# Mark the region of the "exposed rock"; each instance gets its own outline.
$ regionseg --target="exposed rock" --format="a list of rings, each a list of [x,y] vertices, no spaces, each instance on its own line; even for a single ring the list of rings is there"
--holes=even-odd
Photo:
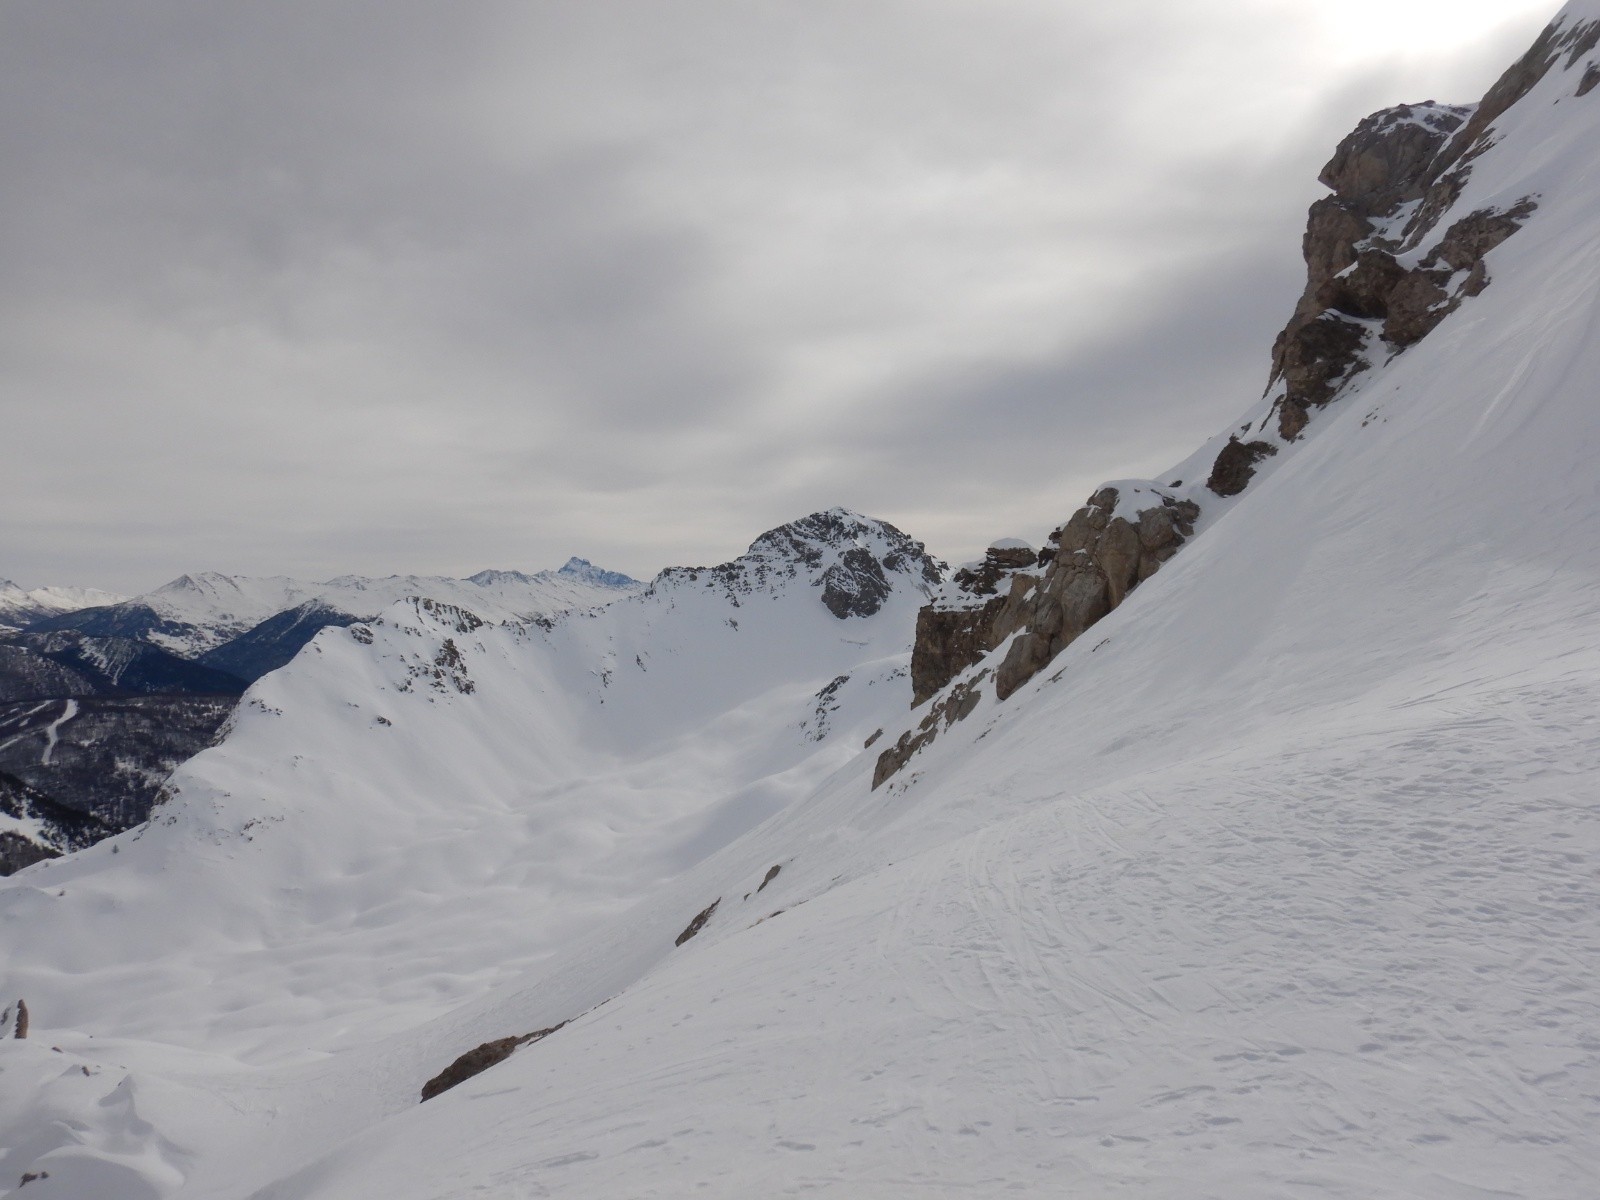
[[[675,946],[681,946],[700,932],[714,913],[720,903],[720,896],[694,917],[687,927],[675,938]]]
[[[1575,94],[1578,98],[1586,95],[1600,84],[1600,63],[1588,65]]]
[[[899,771],[922,748],[933,741],[939,731],[970,715],[981,699],[981,684],[990,672],[983,670],[971,679],[954,687],[930,708],[916,728],[902,734],[895,744],[881,753],[876,763],[872,785],[874,790]]]
[[[1042,575],[1012,576],[1009,590],[974,609],[951,611],[925,607],[919,614],[912,664],[914,704],[926,699],[956,675],[1017,634],[996,675],[996,695],[1004,700],[1087,628],[1125,600],[1128,593],[1157,570],[1191,534],[1200,509],[1193,502],[1158,493],[1160,503],[1137,512],[1132,521],[1116,514],[1120,489],[1108,486],[1097,493],[1050,537],[1055,546]]]
[[[19,999],[17,1005],[17,1012],[14,1030],[15,1039],[26,1039],[29,1033],[30,1015],[28,1007],[25,1000]]]
[[[538,1041],[563,1028],[566,1022],[561,1022],[555,1026],[519,1036],[513,1036],[486,1042],[461,1055],[439,1074],[428,1081],[421,1090],[420,1099],[424,1102],[477,1075],[504,1060],[520,1047]]]
[[[1528,94],[1558,60],[1563,50],[1568,51],[1567,68],[1573,66],[1579,57],[1593,49],[1600,34],[1600,24],[1592,22],[1563,26],[1558,20],[1545,28],[1527,52],[1498,79],[1426,170],[1411,194],[1422,201],[1406,226],[1402,240],[1404,248],[1414,248],[1434,228],[1445,211],[1459,198],[1471,162],[1492,144],[1488,136],[1491,126],[1512,106]]]
[[[776,878],[781,870],[781,864],[771,866],[756,890],[758,894]]]
[[[1255,464],[1262,459],[1276,454],[1276,447],[1265,441],[1240,442],[1236,437],[1230,437],[1228,443],[1218,455],[1206,486],[1218,496],[1226,497],[1236,495],[1245,489],[1255,472]],[[1296,410],[1303,416],[1305,410],[1301,408]]]
[[[1054,546],[1034,557],[1043,573],[1004,575],[1006,561],[1015,562],[1014,573],[1034,565],[1012,550],[956,574],[957,593],[919,611],[912,657],[913,706],[919,705],[948,685],[952,679],[1015,636],[1007,655],[994,672],[995,695],[1003,701],[1087,629],[1121,603],[1138,584],[1152,575],[1192,534],[1201,510],[1194,502],[1155,490],[1160,502],[1137,512],[1131,520],[1118,514],[1120,489],[1106,486],[1050,537]],[[881,786],[945,728],[969,715],[979,702],[986,669],[937,700],[917,726],[879,755],[872,787]],[[963,594],[970,602],[965,608],[958,602]]]
[[[473,632],[484,627],[485,621],[472,612],[459,606],[425,597],[416,597],[412,602],[419,615],[427,615],[453,632],[464,634]]]
[[[829,732],[832,714],[838,709],[840,703],[839,694],[841,690],[850,680],[850,675],[841,675],[836,677],[821,689],[815,696],[816,704],[811,721],[802,722],[802,727],[807,729],[806,735],[809,741],[819,742],[825,739]]]
[[[1492,122],[1531,87],[1554,60],[1554,46],[1566,36],[1549,30],[1478,106],[1402,105],[1367,116],[1339,145],[1318,178],[1334,192],[1311,206],[1303,246],[1308,283],[1287,325],[1275,341],[1269,391],[1281,382],[1277,433],[1286,442],[1300,437],[1313,410],[1330,402],[1355,375],[1368,366],[1367,347],[1379,334],[1391,354],[1419,341],[1467,297],[1480,293],[1489,281],[1483,258],[1534,211],[1531,197],[1503,212],[1483,210],[1457,222],[1422,263],[1407,268],[1397,256],[1420,245],[1460,196],[1473,158],[1487,146],[1485,134]],[[1213,473],[1213,480],[1231,474],[1244,460],[1231,442]],[[1410,211],[1403,233],[1392,229]]]
[[[821,579],[824,605],[839,619],[870,616],[878,612],[894,590],[878,560],[864,547],[852,547],[841,556],[840,560],[824,572]]]
[[[1138,584],[1152,575],[1192,534],[1201,510],[1194,502],[1156,492],[1160,502],[1137,512],[1132,520],[1118,514],[1119,488],[1101,488],[1062,528],[1052,533],[1053,553],[1037,556],[1045,565],[1042,575],[1012,575],[1006,589],[968,608],[936,603],[919,611],[912,663],[914,706],[930,698],[960,673],[1015,636],[1006,656],[994,673],[995,695],[1003,701],[1085,631],[1122,602]],[[897,772],[944,728],[968,715],[978,703],[986,670],[939,698],[917,726],[880,754],[874,777],[874,789]],[[978,580],[990,578],[984,569],[973,569],[967,577]]]
[[[915,708],[1005,640],[1027,617],[1026,601],[1042,575],[1033,569],[1047,561],[1046,555],[1019,541],[1006,539],[987,548],[984,559],[956,570],[944,594],[918,612],[910,670]]]

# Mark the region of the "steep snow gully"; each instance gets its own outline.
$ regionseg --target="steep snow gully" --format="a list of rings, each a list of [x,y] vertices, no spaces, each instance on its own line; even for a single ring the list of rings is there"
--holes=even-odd
[[[1000,701],[988,684],[1026,624],[911,711],[910,635],[939,569],[893,528],[839,511],[766,535],[733,565],[667,572],[645,593],[553,622],[492,624],[451,605],[399,605],[372,623],[325,631],[287,667],[254,685],[228,738],[181,769],[155,822],[83,852],[25,869],[0,892],[6,986],[30,1001],[33,1035],[0,1043],[0,1186],[27,1196],[299,1200],[800,1195],[1581,1200],[1600,1176],[1600,654],[1600,519],[1594,386],[1600,371],[1600,102],[1600,0],[1569,5],[1502,112],[1460,119],[1478,141],[1443,218],[1538,197],[1532,216],[1484,257],[1488,282],[1398,352],[1376,341],[1236,495],[1210,495],[1183,546]],[[971,699],[874,790],[878,756],[962,686]],[[420,1089],[476,1046],[544,1034],[423,1103]],[[1213,464],[1237,424],[1168,478]]]

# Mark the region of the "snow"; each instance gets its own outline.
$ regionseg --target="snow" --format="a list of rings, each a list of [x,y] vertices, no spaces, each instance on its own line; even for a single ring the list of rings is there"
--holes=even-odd
[[[180,634],[154,633],[150,640],[173,652],[190,657],[221,644],[282,611],[312,602],[358,617],[372,617],[395,602],[418,595],[466,607],[493,621],[514,620],[603,604],[644,586],[626,577],[592,568],[586,574],[569,565],[559,570],[534,573],[486,571],[467,579],[413,575],[380,577],[343,576],[316,583],[280,576],[239,576],[210,572],[182,576],[132,601],[190,629]]]
[[[19,628],[28,621],[46,616],[122,602],[127,597],[93,588],[50,586],[26,590],[8,580],[0,579],[0,631],[10,628]]]
[[[45,731],[46,742],[41,759],[41,766],[50,766],[57,743],[60,727],[77,716],[79,711],[79,702],[74,699],[68,699],[63,702],[63,713],[51,722]]]
[[[1374,365],[1237,499],[1208,505],[1197,537],[1096,628],[1003,705],[989,699],[873,792],[875,752],[914,720],[899,670],[919,592],[906,586],[880,615],[841,623],[818,604],[813,575],[761,541],[742,570],[666,572],[647,592],[543,625],[477,626],[438,606],[396,605],[371,627],[324,631],[301,658],[253,688],[227,740],[180,771],[180,793],[148,829],[20,873],[0,893],[0,953],[34,1013],[34,1039],[0,1042],[0,1185],[43,1168],[25,1195],[370,1200],[508,1197],[1073,1195],[1152,1198],[1589,1198],[1600,1166],[1600,733],[1600,501],[1592,381],[1600,375],[1600,102],[1569,101],[1575,76],[1559,69],[1500,122],[1501,142],[1477,161],[1458,211],[1538,190],[1539,212],[1491,257],[1492,285],[1392,363]],[[566,1021],[565,1028],[424,1105],[417,1089],[464,1049]],[[809,742],[829,681],[848,672],[823,742]],[[691,942],[673,940],[714,899],[717,911]],[[1194,481],[1204,453],[1161,479]]]

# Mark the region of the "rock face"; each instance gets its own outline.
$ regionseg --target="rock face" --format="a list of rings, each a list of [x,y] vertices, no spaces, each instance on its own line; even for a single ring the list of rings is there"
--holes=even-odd
[[[1043,564],[1054,551],[1046,550],[1043,555],[1024,544],[1002,543],[990,547],[982,561],[958,569],[942,597],[918,612],[910,671],[915,708],[999,645],[1018,628],[1027,615],[1026,599],[1038,582]]]
[[[1064,526],[1050,536],[1058,550],[1040,586],[1028,600],[1028,618],[996,672],[996,696],[1004,700],[1098,620],[1121,604],[1132,589],[1149,577],[1193,534],[1200,508],[1191,501],[1166,495],[1155,505],[1128,516],[1118,515],[1120,490],[1111,486],[1096,493]]]
[[[1392,355],[1421,340],[1466,298],[1479,294],[1489,283],[1484,256],[1518,229],[1536,207],[1531,196],[1503,211],[1483,209],[1456,220],[1424,257],[1411,260],[1461,193],[1474,158],[1485,149],[1488,124],[1531,87],[1554,60],[1541,57],[1537,44],[1478,106],[1402,105],[1368,116],[1340,144],[1318,178],[1334,192],[1311,206],[1304,242],[1308,284],[1290,320],[1275,342],[1269,388],[1282,385],[1276,405],[1278,435],[1288,442],[1299,438],[1315,409],[1327,404],[1351,378],[1370,365],[1369,354],[1380,349]],[[1232,463],[1218,462],[1212,490],[1227,496],[1240,457],[1231,444]]]
[[[902,734],[895,744],[880,754],[875,767],[872,788],[876,789],[902,769],[918,751],[934,740],[940,731],[970,715],[981,699],[981,686],[989,671],[983,670],[971,679],[953,687],[932,706],[915,728]]]
[[[1261,459],[1275,455],[1278,449],[1269,442],[1259,440],[1243,443],[1233,436],[1216,458],[1206,486],[1218,496],[1227,497],[1244,491],[1255,474],[1255,466]]]
[[[1304,244],[1308,285],[1274,348],[1269,393],[1281,383],[1283,392],[1276,403],[1279,435],[1288,442],[1299,437],[1314,409],[1329,402],[1346,381],[1369,365],[1365,357],[1369,345],[1396,354],[1424,337],[1467,298],[1480,294],[1490,282],[1484,256],[1518,230],[1536,208],[1537,198],[1530,195],[1502,210],[1483,209],[1459,217],[1440,233],[1440,223],[1460,198],[1476,159],[1493,145],[1492,126],[1563,58],[1568,69],[1600,43],[1600,22],[1556,23],[1546,28],[1525,55],[1503,74],[1477,105],[1404,104],[1368,116],[1342,141],[1318,178],[1334,193],[1311,206]],[[1586,74],[1576,90],[1580,96],[1600,81]]]
[[[1049,538],[1053,545],[1040,553],[1009,545],[993,547],[982,562],[958,572],[945,595],[919,612],[912,664],[914,704],[920,704],[1011,638],[1011,647],[994,673],[995,696],[1004,700],[1086,630],[1118,605],[1191,535],[1200,510],[1193,502],[1154,490],[1155,503],[1126,515],[1119,513],[1121,489],[1106,486]],[[931,708],[918,726],[880,754],[872,787],[882,785],[943,728],[971,713],[978,701],[986,671],[954,688]]]

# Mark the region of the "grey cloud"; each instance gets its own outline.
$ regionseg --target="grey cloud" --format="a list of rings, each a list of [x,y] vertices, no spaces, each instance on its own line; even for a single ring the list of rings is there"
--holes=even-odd
[[[97,3],[12,0],[0,12],[0,383],[0,466],[15,496],[0,545],[0,576],[140,588],[197,567],[313,575],[551,565],[576,552],[635,573],[736,552],[766,525],[836,502],[876,511],[957,555],[996,533],[1044,529],[1101,477],[1164,466],[1246,405],[1260,388],[1268,343],[1298,285],[1298,226],[1332,142],[1371,107],[1417,96],[1407,59],[1306,88],[1316,58],[1300,8],[1241,0],[1081,7],[1034,0],[975,6],[955,0],[787,3],[285,1]],[[1430,86],[1485,73],[1520,46],[1494,40],[1427,71]]]

